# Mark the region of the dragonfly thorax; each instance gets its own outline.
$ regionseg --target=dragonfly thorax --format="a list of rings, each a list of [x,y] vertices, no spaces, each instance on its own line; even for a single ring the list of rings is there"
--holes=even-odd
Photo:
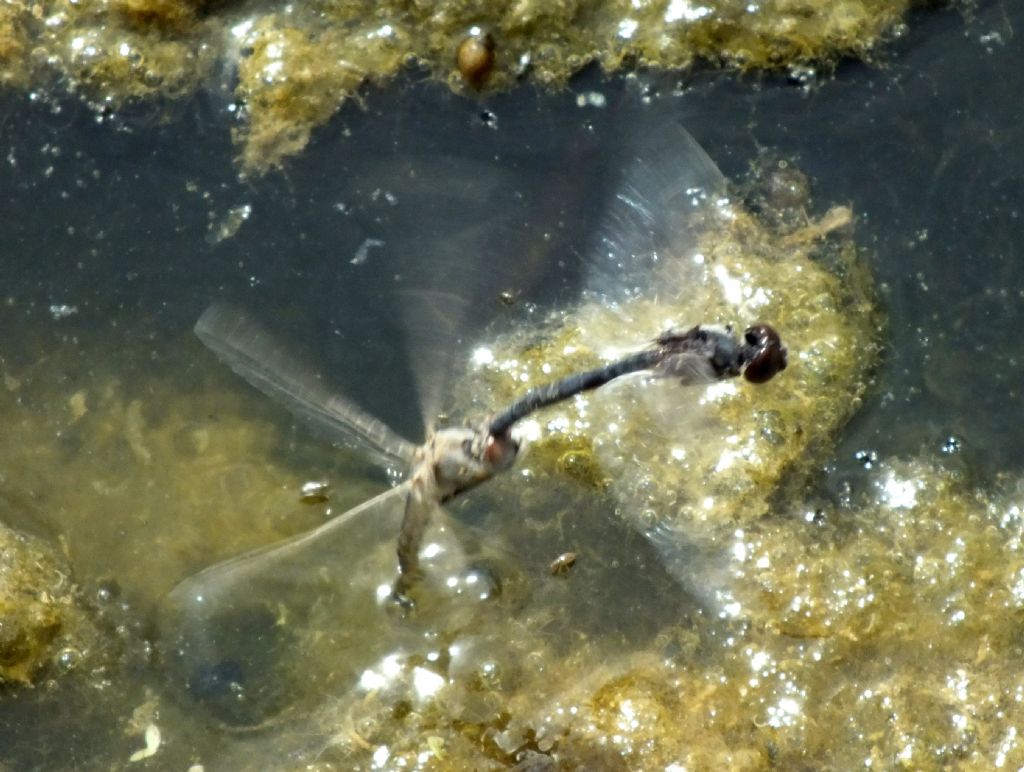
[[[493,436],[485,428],[453,427],[435,431],[422,449],[423,457],[418,463],[431,469],[439,498],[444,501],[470,489],[510,467],[515,460],[520,444],[509,435]]]

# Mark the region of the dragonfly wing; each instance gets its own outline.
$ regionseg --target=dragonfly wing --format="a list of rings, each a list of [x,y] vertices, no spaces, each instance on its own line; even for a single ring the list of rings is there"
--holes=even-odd
[[[364,452],[384,468],[407,467],[416,447],[342,395],[328,389],[314,370],[298,361],[278,342],[242,311],[229,305],[217,303],[207,309],[195,325],[195,332],[201,341],[247,382],[283,405],[332,439]]]
[[[437,153],[415,156],[391,165],[376,163],[362,184],[362,204],[355,204],[355,215],[365,227],[361,235],[380,244],[372,265],[391,275],[390,287],[381,297],[381,307],[400,321],[406,352],[428,430],[439,413],[450,409],[451,380],[465,365],[472,345],[488,338],[488,328],[497,318],[520,318],[532,307],[556,307],[578,296],[586,260],[575,250],[593,206],[594,173],[583,173],[593,165],[594,151],[579,128],[566,133],[564,126],[550,146],[540,149],[512,144],[503,133],[481,135],[465,149],[466,157],[454,157],[446,140]],[[430,126],[418,126],[415,147],[429,148]],[[393,193],[393,204],[381,205],[372,194],[380,188]],[[353,169],[351,184],[362,177]]]
[[[608,298],[648,294],[659,263],[670,257],[682,257],[696,246],[699,234],[704,226],[708,203],[724,192],[725,180],[715,163],[683,127],[671,122],[633,137],[623,160],[625,167],[597,230],[597,238],[592,252],[588,288]]]
[[[381,237],[401,271],[394,285],[394,301],[402,321],[410,367],[415,379],[426,429],[430,430],[439,412],[443,412],[451,378],[470,348],[491,321],[503,311],[502,295],[518,295],[537,272],[524,262],[525,242],[536,241],[522,223],[531,219],[532,202],[522,196],[523,177],[512,169],[468,159],[446,158],[441,166],[436,159],[415,160],[415,173],[404,178],[398,205],[416,223],[416,228],[391,228]],[[417,211],[430,213],[429,222],[412,214]]]
[[[193,698],[223,723],[236,726],[258,726],[304,701],[322,699],[322,693],[332,685],[339,689],[348,688],[361,671],[395,645],[393,625],[380,607],[379,588],[388,588],[394,572],[392,533],[398,528],[407,483],[383,493],[325,523],[317,529],[217,564],[179,583],[163,600],[157,616],[161,649],[171,670]]]
[[[430,212],[430,222],[416,221],[417,228],[392,228],[383,236],[402,271],[395,295],[428,429],[445,393],[453,359],[466,354],[469,346],[502,310],[500,298],[509,296],[523,305],[558,306],[576,299],[581,288],[606,299],[619,300],[657,292],[658,263],[693,250],[706,220],[708,203],[722,194],[726,182],[715,164],[684,128],[670,121],[648,132],[625,131],[620,145],[607,156],[607,146],[596,146],[585,130],[563,127],[545,162],[517,159],[507,145],[499,147],[502,163],[447,159],[443,169],[428,161],[403,177],[398,208]]]
[[[395,588],[398,595],[402,595],[419,572],[419,554],[425,532],[439,503],[436,496],[429,489],[424,475],[418,474],[411,479],[397,548],[400,572],[400,576]]]
[[[327,521],[316,529],[299,534],[289,539],[236,556],[207,568],[178,584],[167,597],[179,599],[202,596],[208,600],[222,596],[230,596],[229,588],[238,589],[256,577],[270,575],[279,571],[279,566],[288,563],[307,566],[312,562],[305,557],[314,550],[320,550],[330,541],[341,536],[345,528],[364,515],[398,503],[408,491],[409,483],[407,482],[388,490]],[[380,530],[386,534],[386,529],[383,525]]]

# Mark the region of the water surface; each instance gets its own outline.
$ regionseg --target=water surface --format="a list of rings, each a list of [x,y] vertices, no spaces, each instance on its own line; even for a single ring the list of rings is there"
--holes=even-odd
[[[921,16],[882,68],[848,64],[820,87],[707,75],[576,81],[575,92],[604,94],[606,103],[520,91],[483,106],[425,86],[405,85],[346,109],[283,174],[239,182],[217,99],[198,99],[169,115],[121,115],[112,125],[65,100],[7,98],[3,128],[3,350],[5,442],[0,454],[0,503],[3,522],[57,545],[83,595],[99,640],[69,673],[50,672],[33,689],[9,686],[0,701],[0,760],[14,769],[119,767],[144,746],[147,725],[161,727],[157,754],[131,765],[243,768],[256,757],[275,766],[435,765],[469,759],[508,767],[527,751],[551,753],[564,768],[767,766],[1018,764],[1020,579],[1018,325],[1022,135],[1017,114],[1020,12],[994,2],[967,19],[956,13]],[[730,179],[740,183],[756,160],[784,158],[810,175],[814,216],[834,204],[848,204],[889,325],[875,384],[852,422],[807,460],[811,470],[776,498],[772,512],[733,534],[730,582],[746,615],[724,621],[676,582],[648,541],[616,514],[620,498],[566,487],[535,504],[512,479],[501,480],[458,513],[467,551],[508,578],[498,605],[425,628],[440,638],[391,685],[353,695],[302,688],[310,707],[255,732],[233,731],[178,684],[159,649],[155,618],[161,597],[181,578],[219,559],[308,528],[387,487],[387,478],[353,453],[334,450],[231,377],[193,338],[190,326],[211,300],[228,297],[259,309],[350,395],[409,435],[419,430],[412,361],[401,345],[400,318],[375,289],[397,272],[386,251],[359,250],[396,213],[387,196],[389,175],[410,156],[461,157],[486,168],[498,153],[504,189],[528,202],[561,197],[559,216],[523,205],[523,233],[551,231],[549,288],[537,301],[558,306],[580,286],[578,253],[597,217],[589,207],[618,182],[614,173],[563,191],[544,188],[551,159],[574,158],[563,137],[588,125],[614,170],[624,136],[671,116],[685,124]],[[564,580],[542,576],[548,562],[569,546],[593,556]],[[328,505],[302,505],[297,494],[303,481],[332,479]],[[462,686],[434,700],[407,701],[441,671]],[[435,219],[415,206],[400,208],[403,228],[428,234]],[[473,530],[501,508],[515,528]],[[523,242],[495,243],[495,261]],[[427,655],[447,650],[443,667]]]

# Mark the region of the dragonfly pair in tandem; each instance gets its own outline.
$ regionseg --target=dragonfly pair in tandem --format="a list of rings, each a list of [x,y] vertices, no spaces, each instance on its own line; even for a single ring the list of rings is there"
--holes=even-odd
[[[750,326],[739,340],[727,329],[699,325],[684,331],[665,330],[649,347],[617,361],[530,390],[512,404],[476,422],[429,431],[422,445],[414,445],[340,394],[329,392],[317,376],[296,362],[240,309],[218,304],[206,310],[194,328],[199,338],[241,377],[297,414],[336,434],[359,437],[388,459],[407,468],[404,516],[397,542],[398,572],[392,595],[403,606],[411,606],[409,592],[420,573],[419,555],[424,534],[437,508],[512,466],[522,446],[516,424],[538,410],[602,386],[619,377],[643,371],[656,376],[670,377],[685,385],[706,384],[742,375],[752,383],[764,383],[786,367],[786,351],[777,332],[766,323]],[[359,507],[338,517],[341,522],[364,510]]]
[[[635,372],[694,385],[742,375],[753,383],[765,382],[786,366],[785,349],[774,330],[760,323],[739,335],[711,325],[666,332],[622,359],[526,392],[517,401],[461,424],[438,428],[427,425],[423,444],[412,443],[335,391],[248,316],[228,305],[213,305],[195,325],[200,339],[246,380],[339,443],[359,449],[387,471],[403,470],[404,481],[304,534],[214,565],[180,582],[165,598],[158,616],[162,646],[171,669],[190,694],[226,724],[249,727],[276,720],[330,688],[349,689],[365,670],[400,654],[421,651],[424,642],[476,615],[503,614],[501,580],[518,574],[487,546],[474,551],[439,512],[445,504],[511,467],[520,454],[522,422],[538,410]],[[397,319],[422,417],[439,416],[457,356],[464,356],[504,290],[512,290],[524,308],[536,300],[553,308],[594,303],[623,310],[623,329],[628,329],[630,304],[662,297],[669,308],[698,280],[699,263],[691,261],[726,182],[712,160],[684,129],[673,123],[621,138],[612,158],[585,125],[550,147],[531,146],[520,159],[498,135],[480,163],[432,154],[398,168],[374,158],[363,179],[352,168],[339,173],[357,206],[352,225],[370,224],[349,243],[354,251],[363,235],[387,243],[372,253],[394,280],[389,301],[379,302],[378,286],[355,287],[364,275],[359,265],[329,272],[347,286],[323,287],[330,304],[342,290],[350,303],[372,303],[380,318],[366,323],[373,332]],[[355,336],[349,325],[364,319],[361,308],[347,308],[334,325]],[[414,598],[419,614],[380,613],[382,606],[401,611]],[[416,126],[416,146],[424,144],[424,126]],[[322,283],[306,283],[306,292],[319,292]],[[398,534],[397,580],[393,537]]]

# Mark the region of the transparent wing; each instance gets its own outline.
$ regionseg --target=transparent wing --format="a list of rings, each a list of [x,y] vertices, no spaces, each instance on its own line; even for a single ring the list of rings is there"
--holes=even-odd
[[[609,198],[599,225],[588,271],[588,289],[604,297],[618,298],[643,294],[650,289],[660,263],[669,257],[682,258],[695,247],[710,205],[724,191],[725,179],[713,161],[687,131],[676,123],[665,123],[648,132],[635,134],[629,141],[620,182]]]
[[[195,332],[202,342],[222,359],[236,373],[253,386],[280,403],[330,438],[364,452],[384,468],[392,469],[396,464],[406,469],[415,449],[413,445],[340,394],[330,391],[315,372],[292,357],[285,348],[242,311],[229,305],[217,303],[207,309],[195,325]]]
[[[532,308],[556,307],[577,298],[587,274],[594,223],[617,174],[605,164],[585,127],[563,124],[544,137],[545,146],[519,144],[502,132],[479,134],[464,148],[465,156],[452,157],[450,140],[444,139],[437,154],[418,154],[399,163],[393,161],[346,169],[346,184],[353,186],[353,220],[360,228],[359,237],[379,244],[366,264],[342,268],[346,276],[377,271],[390,283],[380,303],[386,317],[399,319],[407,357],[428,430],[439,412],[447,412],[452,377],[463,371],[471,346],[487,337],[496,318],[520,319]],[[414,144],[418,151],[430,150],[430,139],[438,130],[428,124],[418,125]]]
[[[529,225],[539,221],[535,211],[545,198],[534,182],[504,165],[465,159],[414,158],[398,169],[376,172],[373,182],[395,192],[395,206],[386,208],[370,234],[383,243],[378,257],[394,271],[390,300],[401,322],[406,351],[428,433],[439,413],[451,406],[444,404],[454,372],[491,321],[503,311],[501,296],[521,296],[547,267],[543,261],[528,261],[530,242],[539,242]]]
[[[410,486],[408,482],[383,493],[323,524],[318,529],[214,565],[181,582],[165,597],[158,614],[161,649],[173,676],[182,683],[192,699],[225,725],[258,727],[322,700],[330,691],[345,692],[356,684],[361,674],[387,657],[416,647],[434,618],[429,601],[436,596],[446,609],[486,607],[485,601],[459,595],[462,574],[471,568],[448,519],[434,521],[421,559],[429,587],[421,621],[395,618],[391,592],[396,569],[395,543]]]
[[[649,528],[640,529],[659,552],[663,564],[671,576],[694,598],[707,610],[716,615],[725,614],[737,602],[731,590],[734,581],[728,569],[730,557],[722,546],[711,538],[698,538],[682,529],[662,523]]]
[[[213,565],[177,585],[163,601],[159,615],[162,646],[170,664],[193,697],[226,724],[253,725],[277,715],[301,699],[304,683],[315,682],[321,689],[328,674],[311,672],[319,662],[344,663],[349,656],[347,675],[388,640],[388,618],[378,602],[377,586],[389,589],[395,567],[393,536],[398,530],[408,483],[382,493],[305,534]],[[325,656],[325,646],[332,649],[334,656]]]
[[[591,404],[593,424],[628,426],[629,431],[599,445],[598,456],[606,465],[621,515],[653,544],[670,574],[694,597],[717,615],[733,608],[729,552],[722,547],[716,522],[734,522],[721,513],[742,505],[741,493],[718,482],[727,474],[741,474],[735,443],[737,424],[700,385],[716,380],[708,358],[688,353],[668,360],[660,374],[679,376],[675,383],[659,379],[609,389]],[[668,122],[636,135],[622,160],[623,170],[598,226],[587,287],[591,301],[601,301],[624,330],[637,318],[648,325],[670,322],[683,326],[724,320],[702,318],[708,307],[721,308],[724,288],[709,260],[694,260],[697,251],[729,221],[725,179],[711,158],[681,126]],[[744,325],[754,319],[730,319]],[[721,509],[709,513],[708,502]],[[710,490],[717,483],[726,492]]]

